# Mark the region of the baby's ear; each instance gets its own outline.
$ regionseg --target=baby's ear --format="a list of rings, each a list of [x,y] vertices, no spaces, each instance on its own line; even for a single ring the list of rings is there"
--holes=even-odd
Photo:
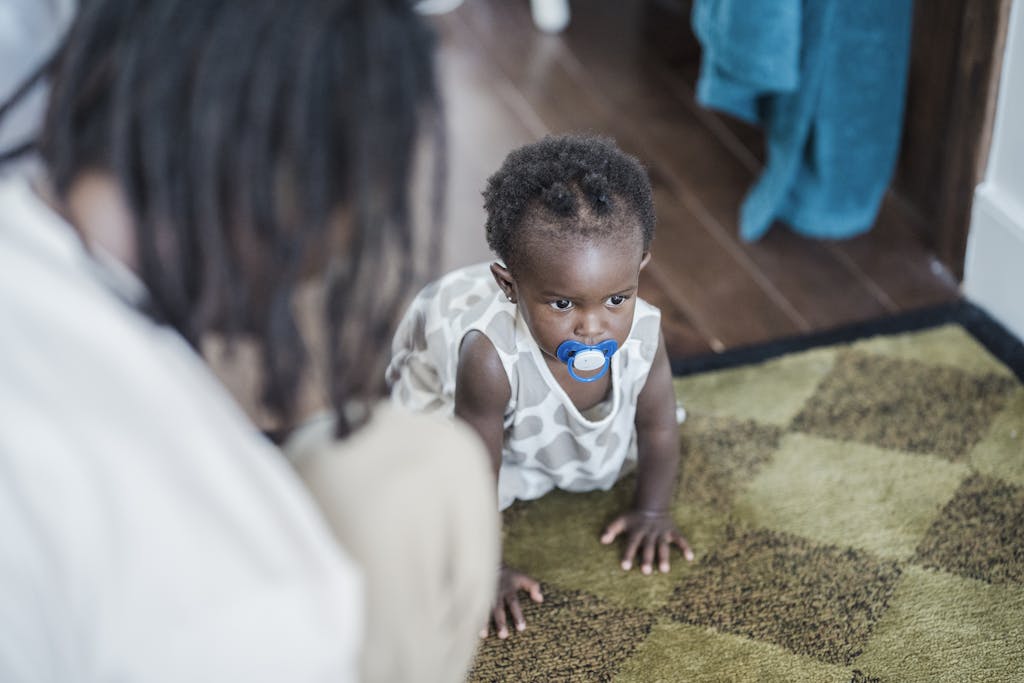
[[[508,268],[499,262],[493,262],[490,267],[491,273],[499,287],[511,303],[516,303],[517,296],[515,280]]]
[[[648,250],[643,252],[643,253],[640,265],[640,270],[642,271],[646,265],[647,265],[651,258],[651,252]]]

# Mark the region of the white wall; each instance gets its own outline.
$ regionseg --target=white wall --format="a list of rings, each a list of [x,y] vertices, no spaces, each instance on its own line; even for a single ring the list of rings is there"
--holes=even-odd
[[[1013,0],[997,104],[991,151],[983,183],[975,191],[965,266],[964,291],[967,298],[983,308],[1020,338],[1024,340],[1024,0]]]

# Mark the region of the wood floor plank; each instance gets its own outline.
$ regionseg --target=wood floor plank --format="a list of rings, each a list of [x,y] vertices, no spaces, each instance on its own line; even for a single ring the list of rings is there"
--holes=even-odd
[[[680,293],[676,295],[692,301],[690,315],[699,329],[706,330],[728,347],[794,334],[801,329],[762,286],[742,265],[743,253],[717,239],[676,196],[676,190],[663,180],[664,174],[651,167],[659,216],[659,233],[654,247],[655,259]],[[473,2],[458,11],[477,34],[480,60],[493,59],[509,80],[520,89],[549,129],[554,132],[585,129],[613,135],[627,151],[649,160],[637,143],[632,121],[612,116],[593,101],[593,93],[584,88],[567,71],[559,56],[561,45],[559,38],[536,33],[529,24],[505,16],[508,6],[499,3]],[[730,310],[730,316],[719,315],[724,310]]]
[[[498,32],[487,37],[495,55],[504,58],[502,66],[535,97],[543,87],[554,102],[539,102],[540,108],[551,105],[563,109],[567,99],[573,103],[572,123],[586,121],[592,128],[612,132],[626,148],[658,166],[677,195],[703,225],[739,263],[782,311],[793,321],[799,331],[834,326],[883,314],[886,310],[852,274],[835,263],[833,258],[816,243],[784,232],[755,246],[742,243],[735,236],[736,213],[745,187],[751,183],[754,174],[733,160],[690,109],[681,106],[653,82],[639,47],[640,32],[620,23],[594,24],[591,12],[583,13],[566,34],[565,42],[548,43],[545,70],[519,70],[524,61],[521,52],[540,39],[518,3],[498,3],[485,30],[501,27],[501,35],[517,38],[502,46]],[[834,291],[836,300],[825,303],[814,292],[824,286]],[[561,65],[575,82],[567,85],[558,72]],[[551,52],[558,52],[562,60],[552,61]],[[578,96],[567,98],[564,94],[576,90]],[[801,263],[801,269],[793,269],[794,259]],[[629,112],[629,117],[614,116],[618,112]]]
[[[680,107],[676,97],[670,96],[648,61],[652,58],[636,40],[623,39],[611,50],[608,43],[621,35],[641,35],[641,31],[628,25],[631,21],[621,7],[595,0],[588,12],[582,13],[566,36],[566,42],[584,77],[594,80],[594,91],[608,99],[611,108],[630,112],[650,149],[679,179],[683,191],[689,191],[706,208],[716,222],[771,281],[806,323],[805,329],[820,329],[871,318],[890,312],[874,290],[821,243],[781,230],[774,230],[756,244],[744,244],[736,240],[738,208],[745,193],[755,178],[754,170],[737,159],[720,136],[723,131],[709,130],[707,116],[691,101]],[[620,54],[640,49],[641,53],[631,59],[622,59]],[[823,300],[821,292],[830,292],[829,300]]]
[[[915,233],[913,225],[918,218],[907,215],[894,198],[888,195],[881,208],[875,225],[869,233],[852,239],[823,244],[846,269],[862,280],[863,284],[876,292],[876,297],[885,308],[893,312],[907,311],[955,300],[959,295],[955,281],[945,274],[936,275],[933,256],[925,245],[924,239]],[[729,116],[697,108],[697,113],[733,154],[734,158],[755,173],[759,173],[764,163],[763,135],[757,129]],[[663,62],[652,66],[653,71],[684,105],[693,106],[698,63],[690,62],[669,64]]]
[[[681,311],[671,294],[671,289],[664,286],[655,274],[655,270],[650,266],[641,273],[639,295],[662,311],[662,330],[665,337],[668,354],[671,359],[680,359],[709,353],[721,346],[713,347],[706,335],[697,329],[687,315]]]
[[[659,230],[653,248],[653,264],[681,307],[688,312],[698,328],[709,331],[713,345],[719,344],[722,349],[746,345],[799,333],[801,329],[733,262],[728,260],[720,244],[699,226],[699,222],[679,200],[661,183],[655,181],[655,199],[659,214]]]
[[[454,32],[459,28],[442,16],[434,22],[441,38],[436,60],[445,106],[448,130],[448,178],[446,198],[445,240],[441,264],[445,271],[491,258],[484,231],[485,215],[481,193],[487,179],[501,164],[508,151],[531,141],[535,137],[493,87],[493,73],[459,45]]]
[[[441,38],[438,59],[438,67],[449,125],[449,174],[444,262],[445,270],[491,258],[483,231],[485,216],[480,193],[488,176],[498,168],[508,152],[543,135],[546,131],[526,102],[516,102],[517,92],[503,91],[500,76],[487,61],[475,59],[461,42],[459,23],[448,16],[435,19],[435,26]],[[662,310],[663,326],[670,357],[677,358],[706,353],[712,349],[711,338],[697,329],[688,317],[649,275],[642,278],[641,295]]]
[[[750,168],[758,170],[764,165],[766,151],[763,131],[756,125],[748,123],[728,114],[709,109],[697,107],[697,114],[714,134],[729,145],[735,140],[735,146],[731,150],[735,156]],[[661,80],[667,90],[675,95],[678,100],[686,106],[695,103],[696,84],[699,72],[699,62],[680,64],[663,63],[659,58],[652,58],[650,67],[653,76]]]
[[[841,243],[807,240],[778,226],[756,244],[742,243],[737,236],[738,206],[763,163],[758,130],[696,106],[692,94],[692,67],[674,70],[645,44],[643,3],[589,0],[561,37],[542,34],[532,25],[526,0],[474,0],[440,19],[444,89],[448,100],[453,165],[450,198],[453,234],[479,243],[451,251],[450,258],[468,257],[482,242],[483,213],[479,197],[485,179],[510,149],[549,132],[588,130],[610,135],[649,165],[660,222],[653,260],[643,278],[643,295],[663,309],[667,340],[673,355],[704,353],[836,326],[951,300],[957,296],[956,285],[936,275],[921,241],[887,201],[876,228],[868,235]]]
[[[959,287],[954,277],[924,245],[921,237],[913,231],[911,220],[893,197],[887,196],[883,203],[874,227],[867,234],[835,244],[834,248],[848,259],[892,299],[899,311],[908,311],[955,301],[960,297]]]
[[[637,10],[640,14],[640,28],[643,38],[642,50],[654,57],[645,66],[668,76],[664,85],[669,89],[680,88],[682,98],[692,99],[700,69],[702,47],[692,29],[691,20],[693,0],[649,0],[638,4]],[[750,157],[758,168],[764,163],[764,137],[760,128],[725,114],[710,110],[703,110],[709,129],[724,127],[740,146],[739,153]],[[597,3],[588,5],[588,16],[595,11],[621,13],[622,9],[610,3]],[[605,24],[612,23],[604,19]]]

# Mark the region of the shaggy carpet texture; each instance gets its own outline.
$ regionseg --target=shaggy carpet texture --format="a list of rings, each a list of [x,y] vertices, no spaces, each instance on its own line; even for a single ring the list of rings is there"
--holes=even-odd
[[[572,494],[557,492],[505,512],[506,561],[542,581],[546,602],[526,607],[528,630],[502,643],[492,636],[481,644],[470,681],[614,681],[618,682],[763,681],[808,682],[1024,681],[1024,385],[957,324],[934,329],[811,350],[759,364],[676,379],[676,389],[690,416],[679,432],[683,465],[673,514],[698,556],[689,566],[676,554],[670,573],[648,577],[618,569],[620,548],[598,543],[601,527],[630,503],[634,481],[627,477],[608,493]]]

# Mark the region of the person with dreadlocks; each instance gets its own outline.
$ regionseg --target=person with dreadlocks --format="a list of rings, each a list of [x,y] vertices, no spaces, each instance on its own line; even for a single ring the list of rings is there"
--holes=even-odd
[[[50,86],[46,115],[39,132],[0,151],[7,171],[0,180],[0,619],[0,681],[461,681],[493,598],[499,524],[483,448],[469,428],[399,413],[385,403],[382,376],[394,321],[420,272],[420,236],[409,216],[414,149],[441,150],[443,139],[430,33],[403,0],[214,0],[84,0],[53,56],[0,107],[0,121],[43,81]],[[285,426],[304,424],[285,444],[290,463],[233,401],[198,351],[209,334],[259,346],[263,405]],[[293,295],[309,279],[321,279],[327,300],[316,316],[325,357],[318,357],[297,326]],[[308,423],[297,406],[300,381],[315,363],[326,367],[332,417]],[[444,156],[438,151],[434,177],[443,176]],[[435,242],[437,214],[426,238]]]
[[[678,415],[658,310],[637,296],[639,274],[649,260],[655,222],[651,185],[641,164],[603,137],[570,135],[551,136],[513,151],[487,183],[485,194],[487,243],[500,260],[459,269],[426,287],[414,300],[396,331],[387,375],[394,402],[417,411],[458,416],[474,426],[488,447],[501,510],[516,500],[533,500],[556,488],[572,491],[607,490],[628,471],[638,470],[634,508],[607,525],[600,542],[609,544],[622,534],[627,539],[620,566],[628,571],[636,560],[644,574],[670,571],[670,547],[677,546],[690,561],[693,554],[672,518],[671,506],[678,466]],[[517,592],[524,589],[536,603],[544,599],[538,581],[502,565],[498,600],[491,615],[499,638],[508,638],[506,608],[517,630],[526,628]]]

